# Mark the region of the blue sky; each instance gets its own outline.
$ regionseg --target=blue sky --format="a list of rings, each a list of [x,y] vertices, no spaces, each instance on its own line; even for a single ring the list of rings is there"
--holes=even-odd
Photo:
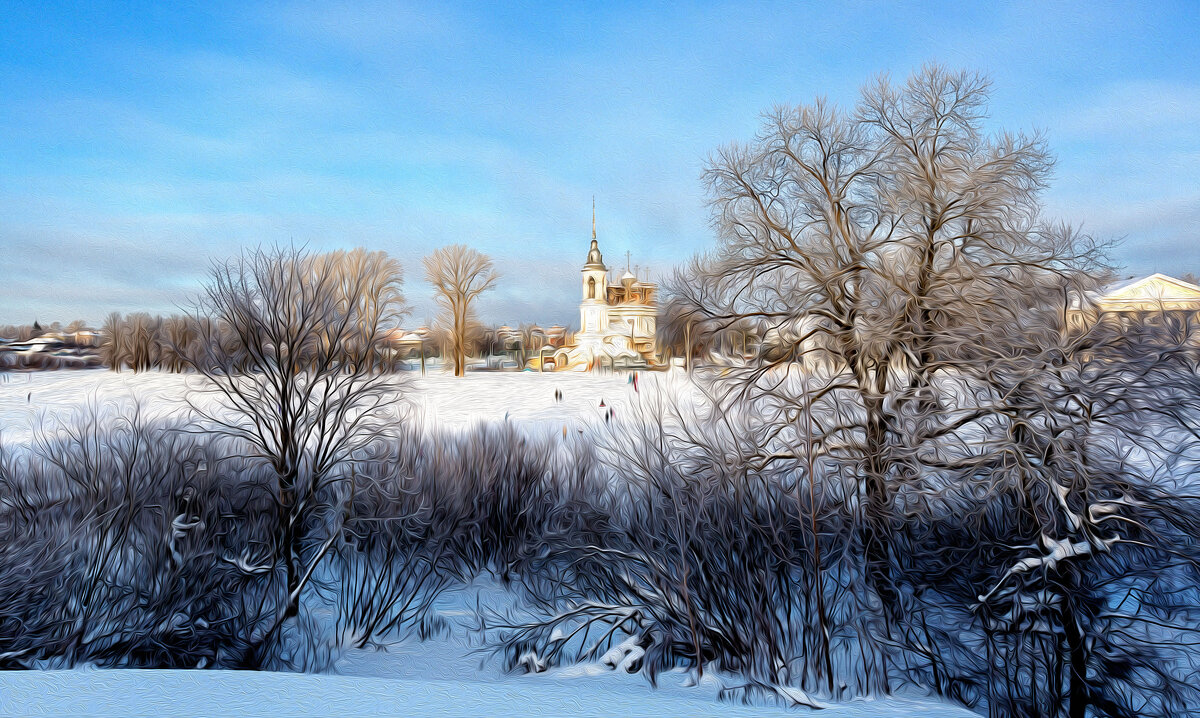
[[[990,122],[996,128],[1044,131],[1059,159],[1046,211],[1105,238],[1124,238],[1116,257],[1128,273],[1200,271],[1200,3],[680,3],[476,4],[332,3],[12,3],[0,10],[0,323],[101,318],[110,310],[170,312],[196,289],[209,263],[249,245],[294,241],[319,249],[360,245],[388,251],[404,261],[414,324],[434,314],[429,287],[420,278],[419,257],[448,242],[466,242],[493,256],[504,277],[479,308],[487,322],[577,322],[578,269],[586,254],[594,194],[602,249],[610,265],[632,260],[657,275],[713,243],[700,176],[708,154],[723,144],[752,137],[761,112],[778,103],[804,103],[820,95],[850,105],[862,85],[880,72],[902,79],[927,61],[985,72],[995,81]]]

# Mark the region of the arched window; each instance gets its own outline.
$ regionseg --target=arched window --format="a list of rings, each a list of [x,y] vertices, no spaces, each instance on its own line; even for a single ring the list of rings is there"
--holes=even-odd
[[[588,282],[588,299],[595,299],[595,281],[594,277],[589,277]]]

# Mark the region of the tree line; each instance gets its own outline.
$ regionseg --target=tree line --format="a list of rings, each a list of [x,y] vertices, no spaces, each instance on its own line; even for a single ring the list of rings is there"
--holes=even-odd
[[[239,337],[237,323],[206,313],[224,309],[216,300],[237,291],[258,293],[254,300],[275,299],[311,303],[317,298],[286,296],[280,294],[299,285],[301,275],[269,277],[270,268],[261,265],[256,270],[265,286],[232,286],[228,264],[219,264],[211,277],[218,285],[209,288],[197,304],[196,311],[164,317],[141,312],[127,314],[111,313],[102,325],[102,362],[113,370],[145,371],[152,369],[179,372],[194,368],[193,355],[200,354],[211,360],[219,354],[244,350],[245,337]],[[433,347],[445,346],[452,357],[455,376],[462,376],[470,347],[483,343],[488,337],[474,316],[478,295],[492,288],[499,276],[488,257],[464,245],[450,245],[435,251],[424,259],[425,273],[444,312],[435,328]],[[330,274],[330,284],[341,283],[343,293],[357,291],[374,301],[402,305],[400,268],[398,262],[382,253],[360,249],[319,254],[293,250],[274,249],[249,253],[233,261],[306,266],[306,271]],[[386,318],[393,323],[379,327],[369,340],[375,343],[369,360],[395,368],[400,357],[390,346],[390,330],[398,328],[396,320],[407,312],[398,310]],[[364,273],[375,273],[368,286],[354,286],[354,282],[364,278]],[[246,368],[252,363],[248,357],[231,356],[232,361]],[[345,304],[356,301],[346,294],[335,301]],[[391,279],[382,281],[389,271]]]

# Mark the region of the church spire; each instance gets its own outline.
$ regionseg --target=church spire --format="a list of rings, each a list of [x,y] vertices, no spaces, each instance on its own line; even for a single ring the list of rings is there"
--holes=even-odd
[[[593,196],[593,218],[592,237],[585,267],[585,270],[590,269],[598,269],[606,271],[598,245],[595,221],[595,200]]]

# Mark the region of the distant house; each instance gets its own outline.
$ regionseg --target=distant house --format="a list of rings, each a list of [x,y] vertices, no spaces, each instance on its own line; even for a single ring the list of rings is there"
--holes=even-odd
[[[506,325],[498,327],[496,331],[497,338],[506,350],[520,350],[526,352],[539,352],[547,347],[557,348],[564,344],[566,332],[565,326],[556,325],[548,328],[544,328],[536,324],[531,324],[518,329],[514,329]]]
[[[515,329],[508,325],[501,325],[495,330],[497,338],[502,342],[520,342],[522,338],[522,334],[520,329]]]
[[[544,330],[547,345],[557,348],[564,346],[567,342],[567,328],[561,325],[554,325]]]
[[[23,342],[14,342],[10,344],[8,348],[13,351],[29,354],[33,353],[54,351],[64,346],[63,338],[56,336],[41,335]]]
[[[1158,273],[1146,277],[1118,282],[1081,297],[1076,297],[1071,306],[1071,321],[1078,327],[1091,326],[1098,322],[1108,322],[1124,330],[1136,324],[1154,324],[1165,320],[1181,326],[1200,326],[1200,286],[1162,274]]]
[[[102,345],[103,337],[100,331],[89,329],[81,329],[77,331],[68,333],[64,335],[67,340],[78,346],[93,347],[98,347]]]
[[[422,347],[427,343],[431,343],[431,334],[427,327],[420,327],[415,330],[407,330],[399,328],[392,330],[388,335],[386,341],[395,348],[418,348]]]

